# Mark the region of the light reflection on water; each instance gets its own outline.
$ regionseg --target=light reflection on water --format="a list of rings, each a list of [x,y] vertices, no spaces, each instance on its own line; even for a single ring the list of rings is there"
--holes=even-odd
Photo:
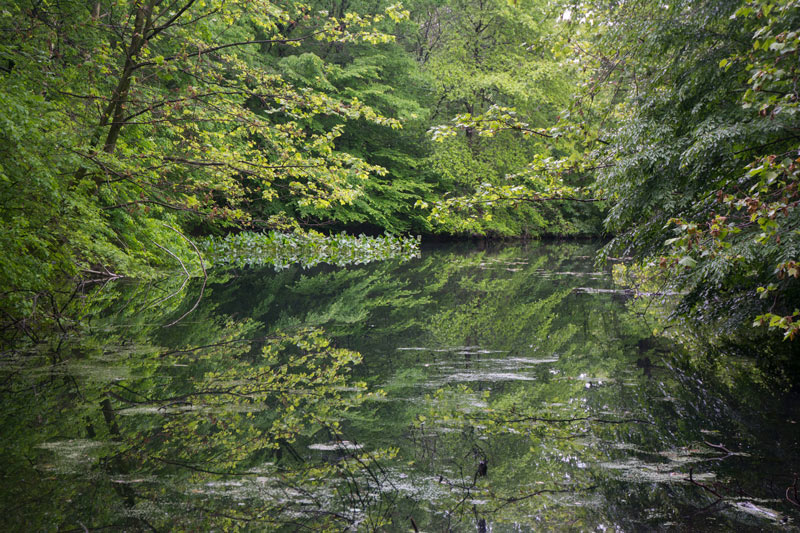
[[[35,366],[16,361],[5,366],[8,375],[23,375],[38,388],[26,398],[42,397],[42,408],[8,395],[6,425],[19,433],[5,451],[9,482],[15,472],[45,473],[36,488],[62,491],[71,504],[46,508],[48,515],[29,522],[43,527],[77,523],[98,526],[126,517],[123,530],[147,530],[147,524],[196,530],[241,526],[251,530],[315,528],[409,531],[653,530],[670,528],[703,531],[792,530],[800,521],[797,510],[784,496],[799,458],[797,425],[787,424],[782,396],[739,373],[734,380],[699,365],[668,338],[653,335],[653,322],[659,319],[591,263],[594,245],[552,244],[474,251],[463,247],[427,249],[421,259],[336,269],[244,271],[211,280],[200,306],[187,321],[169,330],[160,327],[196,301],[191,293],[162,314],[136,312],[136,287],[124,287],[91,321],[95,334],[70,357]],[[270,337],[308,325],[322,327],[334,346],[359,351],[363,357],[347,380],[323,383],[327,373],[290,382],[286,391],[268,380],[276,371],[312,376],[316,361],[282,370],[280,356],[262,350]],[[293,397],[313,398],[315,394],[339,398],[304,420],[294,415]],[[235,452],[265,432],[286,433],[238,457]],[[92,486],[105,482],[105,500],[91,505]],[[204,455],[206,441],[229,447]],[[243,366],[242,374],[224,376],[233,364]],[[268,360],[273,370],[254,374]],[[182,454],[181,446],[191,447],[195,455]],[[22,493],[9,490],[4,501]],[[190,395],[202,383],[203,393]]]

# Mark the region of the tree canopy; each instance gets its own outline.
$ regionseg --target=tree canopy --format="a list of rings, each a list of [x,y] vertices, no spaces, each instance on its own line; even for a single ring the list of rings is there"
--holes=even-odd
[[[456,0],[401,3],[352,1],[276,2],[101,0],[91,3],[18,0],[0,10],[1,196],[3,200],[0,269],[3,323],[17,329],[58,314],[70,295],[64,280],[152,276],[160,269],[201,269],[202,255],[192,240],[244,231],[356,231],[500,237],[609,235],[606,255],[633,256],[685,295],[680,311],[709,320],[723,300],[735,307],[727,322],[762,324],[795,338],[798,266],[797,175],[797,4],[787,1],[638,2]]]

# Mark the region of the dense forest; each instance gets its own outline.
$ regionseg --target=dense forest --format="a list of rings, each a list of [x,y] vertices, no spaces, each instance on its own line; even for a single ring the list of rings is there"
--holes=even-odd
[[[191,238],[248,231],[406,233],[497,238],[598,235],[612,237],[605,254],[631,256],[646,267],[641,273],[687,293],[680,310],[708,318],[722,308],[733,322],[764,324],[792,338],[797,334],[798,223],[797,4],[792,2],[593,3],[483,0],[417,1],[405,5],[377,2],[150,2],[11,2],[2,8],[0,51],[3,227],[0,263],[4,327],[21,330],[61,308],[52,298],[71,280],[117,276],[148,277],[181,261],[197,262]]]
[[[740,356],[796,391],[800,372],[800,0],[553,0],[92,0],[9,0],[0,5],[0,357],[6,427],[18,434],[42,421],[32,405],[84,404],[49,435],[54,439],[76,426],[126,448],[103,457],[109,479],[148,468],[181,475],[180,499],[196,476],[229,476],[270,452],[278,463],[299,457],[291,444],[324,430],[343,442],[335,413],[378,401],[370,382],[348,382],[362,360],[353,337],[370,339],[365,318],[392,312],[398,323],[380,325],[388,340],[419,330],[443,346],[473,347],[495,341],[493,320],[503,324],[507,352],[523,351],[533,330],[544,349],[579,356],[573,336],[613,348],[615,372],[634,361],[648,373],[665,336],[706,352],[721,367]],[[319,280],[292,272],[264,282],[248,266],[347,265],[418,256],[421,243],[469,242],[478,247],[555,240],[598,245],[590,251],[595,270],[614,271],[615,287],[549,286],[530,272],[515,274],[525,262],[511,252],[500,268],[509,280],[483,275],[491,256],[472,261],[451,253],[448,265],[424,263],[402,283],[387,271],[324,271]],[[42,358],[55,368],[75,354],[100,353],[102,344],[146,347],[124,363],[139,380],[125,377],[82,388],[64,377],[58,392],[40,399],[42,370],[30,383],[22,370]],[[115,413],[132,407],[162,409],[188,399],[237,412],[235,422],[219,431],[216,418],[175,411],[169,421],[118,423]],[[629,303],[633,313],[659,324],[645,329],[605,300],[591,308],[614,319],[605,325],[571,307],[572,289],[622,299],[632,294],[654,298]],[[367,460],[285,470],[286,480],[311,492],[320,478],[354,473],[397,453],[388,448]],[[546,419],[531,398],[511,387],[492,399],[491,432],[526,408],[526,421]],[[32,480],[34,437],[4,449],[0,458]],[[251,284],[254,319],[238,320],[224,281]],[[441,416],[452,390],[405,416],[425,441],[424,421]],[[226,504],[201,513],[207,522],[182,524],[188,530],[242,525]],[[15,526],[47,529],[53,524],[88,527],[62,508]],[[290,285],[298,294],[319,296],[320,309],[300,311],[273,299]],[[143,496],[109,481],[108,506],[131,509]],[[487,460],[482,441],[470,432],[470,456],[483,462],[465,493],[475,489]],[[114,308],[131,331],[97,335]],[[592,278],[569,260],[546,256],[558,273]],[[157,312],[172,326],[194,313],[182,333],[168,339]],[[421,377],[381,367],[401,388]],[[331,530],[360,521],[330,514],[320,518]],[[569,420],[609,422],[572,406]],[[546,393],[579,395],[585,387],[576,381]],[[252,402],[282,408],[239,418]],[[546,429],[540,439],[570,440],[574,433]],[[130,530],[156,530],[143,518],[128,518]],[[490,291],[499,291],[503,304],[474,303]],[[551,460],[531,455],[524,442],[517,452],[531,462]],[[17,499],[16,488],[2,493],[4,507]],[[171,498],[153,489],[146,498],[158,503]],[[478,423],[450,413],[472,433]],[[148,303],[136,312],[125,304],[138,298]],[[691,475],[691,484],[725,499]],[[166,353],[183,369],[163,368]],[[511,487],[516,473],[512,463],[504,466]],[[427,323],[411,311],[418,307],[433,318]],[[213,426],[206,441],[189,437]],[[450,302],[452,311],[434,308],[432,301]],[[121,524],[112,510],[100,522]],[[339,345],[316,326],[334,329]],[[642,417],[663,409],[653,400]],[[156,384],[171,396],[157,400]],[[369,433],[368,422],[349,421]],[[305,387],[320,394],[293,395]]]

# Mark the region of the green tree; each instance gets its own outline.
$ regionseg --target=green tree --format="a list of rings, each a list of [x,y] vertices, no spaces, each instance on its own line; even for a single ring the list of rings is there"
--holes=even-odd
[[[275,43],[294,44],[310,38],[341,43],[358,41],[383,42],[392,38],[371,28],[386,17],[400,21],[405,14],[391,6],[385,15],[327,17],[306,34],[289,38],[281,32],[297,18],[313,18],[306,7],[292,3],[283,6],[269,2],[159,2],[154,0],[114,1],[80,2],[12,2],[0,12],[0,93],[4,160],[0,188],[4,204],[2,268],[3,310],[12,321],[22,319],[37,309],[37,297],[66,277],[80,273],[144,275],[153,267],[174,262],[176,256],[190,262],[193,252],[186,240],[167,226],[188,227],[200,220],[220,227],[247,224],[252,220],[245,204],[253,195],[269,201],[281,194],[295,198],[298,205],[320,208],[352,202],[369,176],[384,170],[345,152],[336,151],[335,141],[342,127],[314,131],[306,126],[310,118],[324,114],[396,126],[354,98],[336,98],[305,88],[297,88],[264,61],[263,49]],[[59,304],[50,313],[59,314]]]
[[[563,184],[570,165],[574,166],[581,147],[569,142],[553,142],[562,134],[552,130],[570,104],[573,80],[580,74],[564,52],[560,5],[536,2],[458,1],[424,9],[417,17],[420,28],[416,54],[423,59],[426,73],[433,78],[436,103],[432,136],[437,142],[428,164],[441,177],[440,196],[430,203],[422,202],[421,207],[432,207],[431,221],[448,232],[511,235],[597,233],[598,213],[541,200],[542,196],[573,197],[572,191],[556,190],[556,184]]]
[[[327,131],[337,126],[342,128],[342,134],[336,141],[336,148],[385,169],[384,173],[366,182],[351,184],[362,188],[363,193],[348,204],[336,203],[329,206],[300,205],[295,198],[288,197],[285,202],[261,202],[258,208],[270,213],[284,209],[304,220],[316,223],[336,223],[340,226],[351,227],[367,224],[392,231],[424,230],[428,227],[423,215],[413,206],[420,196],[428,196],[434,176],[422,170],[420,162],[429,152],[429,143],[425,138],[429,115],[429,99],[426,89],[428,83],[414,59],[397,41],[377,45],[355,43],[346,47],[322,41],[307,41],[296,47],[277,46],[269,52],[275,57],[276,68],[293,84],[322,92],[336,98],[363,102],[384,116],[396,119],[395,126],[401,123],[404,127],[390,127],[365,120],[346,121],[330,116],[320,116],[312,119],[309,127],[314,131]],[[348,2],[346,8],[370,17],[386,8],[389,4]],[[399,42],[408,28],[408,22],[384,26],[384,31],[396,33]],[[312,10],[326,9],[329,18],[341,11],[343,6],[331,6],[327,1],[312,5]],[[292,32],[302,34],[306,30],[305,25],[298,25]]]
[[[758,321],[783,329],[788,339],[797,334],[792,315],[798,291],[796,261],[798,256],[797,129],[797,4],[793,2],[682,2],[666,4],[640,3],[635,6],[593,4],[579,15],[592,19],[597,28],[591,50],[597,59],[591,90],[606,95],[595,100],[609,117],[602,134],[607,143],[602,154],[611,164],[598,175],[597,189],[613,203],[605,225],[616,235],[605,253],[636,256],[641,262],[654,261],[662,267],[672,286],[686,292],[679,309],[703,321],[720,320],[733,329],[759,315]]]

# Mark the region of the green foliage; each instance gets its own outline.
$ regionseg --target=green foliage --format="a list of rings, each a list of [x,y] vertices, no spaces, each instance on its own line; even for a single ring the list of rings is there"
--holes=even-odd
[[[254,213],[248,205],[254,197],[262,201],[290,201],[301,210],[313,211],[350,203],[359,196],[370,176],[385,170],[335,147],[344,122],[351,120],[388,128],[399,127],[398,120],[383,117],[352,94],[330,95],[291,83],[297,76],[284,75],[267,61],[263,49],[271,45],[294,46],[305,40],[336,45],[367,43],[374,46],[394,38],[377,30],[377,25],[392,26],[407,15],[395,5],[365,16],[344,13],[324,18],[293,2],[283,6],[269,2],[185,2],[181,3],[97,1],[91,5],[72,2],[32,3],[22,0],[8,4],[0,12],[0,94],[2,131],[0,179],[4,232],[0,257],[4,321],[23,325],[31,319],[40,296],[54,293],[70,276],[150,276],[155,268],[196,261],[191,245],[175,228],[188,227],[221,230],[251,224]],[[283,34],[294,18],[309,21],[306,34],[290,38]],[[323,115],[333,121],[320,128],[308,127]],[[49,314],[58,314],[62,303],[55,302]]]
[[[607,141],[600,158],[610,163],[600,174],[596,189],[613,203],[605,225],[617,234],[605,253],[636,256],[640,261],[652,260],[671,272],[670,285],[686,293],[678,309],[702,321],[721,320],[730,332],[738,325],[752,323],[753,317],[785,330],[787,339],[795,336],[792,315],[799,288],[791,276],[777,280],[778,265],[797,259],[800,248],[797,207],[797,88],[797,52],[792,31],[798,23],[796,2],[680,2],[667,5],[644,2],[629,10],[629,6],[593,6],[590,15],[598,26],[591,48],[598,58],[585,102],[598,104],[610,118],[601,134]],[[756,288],[773,283],[776,289],[767,300],[758,300]]]
[[[97,1],[92,6],[56,2],[34,3],[18,0],[0,11],[0,84],[3,162],[0,194],[5,205],[2,268],[4,320],[23,324],[36,309],[38,295],[53,292],[63,280],[78,277],[152,276],[156,270],[199,262],[188,239],[181,234],[221,233],[256,226],[269,229],[323,223],[340,229],[363,225],[395,232],[434,231],[511,235],[579,232],[582,225],[565,219],[571,209],[497,206],[477,216],[428,217],[421,205],[445,205],[490,184],[498,188],[518,181],[526,163],[553,155],[518,131],[471,132],[444,145],[432,144],[426,133],[430,126],[467,111],[475,116],[493,109],[516,108],[524,120],[538,128],[549,121],[566,100],[569,69],[560,64],[559,51],[547,42],[558,10],[537,2],[414,2],[409,11],[391,3],[203,2],[178,3]]]
[[[732,379],[729,397],[720,397],[713,370],[687,367],[667,340],[652,336],[646,300],[618,298],[605,273],[590,270],[594,245],[535,243],[479,250],[463,244],[433,251],[418,260],[378,262],[349,268],[212,270],[206,285],[192,280],[181,293],[181,278],[110,285],[86,294],[87,310],[81,329],[49,346],[6,354],[1,367],[4,441],[0,456],[8,482],[0,495],[2,506],[19,511],[0,516],[2,527],[11,531],[67,529],[78,523],[93,531],[107,524],[124,531],[169,530],[291,531],[406,530],[411,515],[420,530],[470,529],[482,518],[495,529],[522,526],[594,530],[610,522],[627,530],[658,528],[666,520],[682,520],[697,528],[699,516],[686,516],[687,507],[701,509],[709,505],[705,491],[686,482],[692,467],[695,481],[711,480],[730,506],[744,502],[776,511],[756,523],[763,530],[794,514],[790,502],[768,497],[776,485],[764,479],[763,456],[790,467],[797,454],[780,455],[797,439],[782,410],[769,410],[775,382],[751,383],[759,375],[751,360],[716,359]],[[710,528],[741,529],[755,522],[734,511],[710,516]],[[735,453],[720,461],[721,454],[703,440],[729,447]],[[193,313],[173,326],[163,327],[195,306]],[[782,489],[793,481],[786,473],[775,482]]]
[[[396,33],[398,42],[382,43],[378,46],[353,44],[346,47],[323,42],[306,41],[296,48],[280,47],[270,48],[270,58],[285,77],[297,85],[324,92],[334,98],[359,100],[385,116],[395,118],[402,128],[389,128],[363,120],[342,121],[330,116],[318,116],[308,122],[313,131],[325,131],[338,124],[342,127],[341,136],[336,139],[336,148],[382,168],[386,171],[366,181],[350,183],[362,192],[349,203],[334,203],[329,206],[299,205],[294,199],[281,196],[279,203],[254,200],[251,209],[254,213],[272,215],[283,211],[306,222],[334,222],[337,229],[369,224],[392,232],[427,230],[429,225],[422,214],[414,209],[413,204],[420,196],[428,196],[437,178],[421,167],[420,162],[429,153],[429,143],[424,137],[430,113],[429,79],[424,76],[415,60],[403,47],[401,42],[413,29],[407,21],[383,26],[384,31]],[[360,13],[366,17],[392,7],[386,2],[354,2],[340,3],[319,2],[310,4],[311,11],[333,18],[346,9]],[[309,23],[298,21],[292,32],[302,35]]]
[[[277,232],[263,233],[244,232],[236,234],[230,234],[222,238],[210,237],[201,241],[200,246],[205,256],[216,265],[224,265],[237,267],[271,265],[277,270],[284,269],[296,264],[309,268],[321,263],[343,266],[351,264],[361,264],[393,258],[404,260],[419,256],[420,238],[394,236],[389,234],[383,236],[371,237],[360,235],[356,237],[345,234],[326,236],[316,232],[308,232],[287,234]]]
[[[580,147],[560,139],[562,135],[555,126],[569,103],[570,79],[578,76],[574,66],[564,60],[560,47],[552,39],[561,30],[559,5],[534,2],[453,2],[451,6],[430,9],[421,26],[436,35],[422,54],[426,59],[425,68],[435,80],[439,124],[429,130],[436,146],[429,163],[447,188],[432,202],[419,202],[419,207],[432,207],[429,219],[442,231],[479,234],[524,235],[598,233],[599,211],[569,207],[569,202],[548,204],[549,199],[561,200],[584,199],[583,195],[574,195],[575,168]],[[450,8],[457,14],[447,15]]]
[[[5,475],[24,481],[1,491],[0,500],[5,508],[20,506],[28,511],[0,517],[3,528],[45,530],[81,522],[92,529],[109,523],[122,530],[165,529],[190,530],[216,528],[232,531],[252,523],[268,529],[287,527],[301,516],[313,523],[315,531],[334,530],[346,518],[328,516],[329,508],[295,501],[299,493],[322,489],[335,495],[338,474],[359,475],[366,465],[391,456],[391,450],[346,451],[349,463],[330,463],[323,458],[310,456],[300,463],[291,456],[308,443],[338,439],[342,418],[348,410],[379,394],[366,391],[364,383],[351,376],[362,356],[337,345],[319,327],[264,331],[264,326],[251,319],[236,320],[207,298],[188,320],[166,330],[167,317],[193,305],[198,287],[188,293],[176,294],[180,279],[120,286],[108,291],[94,291],[88,299],[87,318],[71,337],[34,350],[5,353],[1,372],[5,383],[2,422],[9,432],[1,453]]]
[[[302,330],[289,334],[281,333],[265,340],[258,361],[229,359],[225,368],[210,367],[205,371],[200,370],[207,364],[194,364],[196,375],[174,386],[167,384],[167,390],[180,390],[180,394],[162,396],[143,402],[134,396],[116,395],[122,403],[132,406],[131,415],[150,409],[157,409],[174,415],[157,422],[143,434],[135,416],[128,418],[132,427],[130,453],[143,456],[138,461],[210,470],[236,472],[253,465],[253,460],[279,447],[281,442],[294,442],[301,433],[312,434],[325,427],[335,431],[338,426],[341,413],[363,396],[365,385],[347,380],[351,367],[360,361],[360,355],[351,351],[334,348],[319,330]],[[135,448],[135,439],[156,440],[160,444],[156,450]],[[192,405],[192,410],[183,409],[181,405]],[[237,350],[250,347],[245,344]]]

